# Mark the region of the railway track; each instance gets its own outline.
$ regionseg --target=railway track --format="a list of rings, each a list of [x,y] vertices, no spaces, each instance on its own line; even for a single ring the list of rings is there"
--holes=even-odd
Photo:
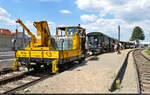
[[[0,72],[0,93],[6,92],[5,91],[10,89],[11,88],[9,84],[8,86],[9,82],[11,84],[13,82],[15,82],[28,76],[34,73],[33,71],[27,71],[23,70],[19,71],[15,71],[10,68],[5,68],[7,69],[2,69]]]
[[[141,52],[143,50],[137,49],[139,50],[135,50],[133,53],[133,56],[137,71],[138,75],[138,87],[139,89],[138,90],[140,94],[145,93],[149,93],[150,91],[150,60],[144,56]]]
[[[10,72],[13,72],[13,69],[11,68],[2,68],[4,69],[0,70],[0,75],[2,75],[6,74]]]
[[[13,71],[13,70],[9,68],[5,68],[1,70],[0,73],[0,93],[4,94],[13,93],[17,93],[17,91],[21,90],[33,85],[34,84],[50,77],[54,76],[55,75],[51,73],[51,70],[47,69],[46,71],[45,68],[38,70],[34,71],[36,70],[28,71],[23,70],[19,71]],[[72,64],[67,64],[66,62],[66,66],[64,63],[61,67],[60,65],[60,69],[59,73],[60,73],[75,66],[76,65],[78,64],[75,62],[70,63]],[[92,56],[86,55],[86,58],[88,58]]]
[[[4,94],[13,93],[17,93],[18,90],[24,89],[43,80],[53,76],[58,74],[52,74],[50,70],[49,69],[45,70],[46,69],[41,69],[39,70],[34,71],[18,72],[11,72],[10,74],[10,72],[0,76],[0,93]],[[59,72],[60,73],[75,66],[78,63],[73,63],[71,64],[67,64],[62,66]],[[8,74],[11,76],[8,76],[6,75]],[[3,77],[6,76],[8,77],[4,77],[6,78]]]

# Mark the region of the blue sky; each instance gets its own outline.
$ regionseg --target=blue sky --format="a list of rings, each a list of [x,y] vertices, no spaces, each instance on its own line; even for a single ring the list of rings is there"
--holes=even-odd
[[[82,11],[80,11],[75,4],[74,0],[65,0],[65,3],[64,0],[42,0],[44,1],[36,0],[1,0],[0,3],[1,7],[7,11],[11,16],[9,18],[13,20],[17,20],[15,19],[20,18],[26,25],[26,21],[32,23],[34,21],[46,20],[52,22],[53,22],[57,25],[79,25],[77,24],[82,23],[80,19],[80,15],[82,14]],[[62,10],[68,10],[72,13],[63,13],[59,12]],[[10,28],[14,31],[14,26],[13,24]],[[4,26],[3,24],[3,27],[7,27],[9,26]]]
[[[44,20],[55,22],[58,25],[63,25],[61,24],[69,25],[73,25],[71,24],[77,25],[75,24],[81,23],[80,18],[80,14],[82,13],[76,6],[74,2],[74,0],[65,0],[65,2],[62,0],[52,0],[48,1],[28,0],[1,0],[0,4],[2,8],[4,8],[11,16],[10,18],[15,20],[15,19],[19,18],[23,21],[31,21],[29,22]],[[60,13],[60,10],[68,10],[69,8],[69,11],[73,11],[73,13],[69,14],[64,14]]]
[[[150,12],[149,10],[150,4],[149,0],[131,0],[133,1],[127,0],[0,0],[0,27],[3,28],[7,28],[13,31],[14,33],[17,24],[15,22],[16,19],[19,18],[26,24],[28,28],[32,30],[35,34],[35,30],[32,25],[33,21],[47,20],[49,22],[51,31],[54,32],[56,27],[56,26],[65,25],[76,25],[80,24],[87,29],[87,32],[96,31],[102,32],[109,36],[117,38],[117,27],[119,23],[121,26],[121,40],[128,41],[131,35],[133,28],[138,25],[142,27],[146,35],[149,35],[150,30],[148,25],[150,24]],[[146,37],[146,41],[150,41],[148,37]],[[21,31],[22,30],[19,26],[19,30]]]

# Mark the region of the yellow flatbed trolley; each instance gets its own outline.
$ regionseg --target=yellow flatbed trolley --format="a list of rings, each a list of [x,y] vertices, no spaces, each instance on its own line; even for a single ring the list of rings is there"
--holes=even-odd
[[[85,54],[82,54],[80,37],[79,36],[79,31],[83,29],[83,28],[79,26],[75,26],[57,27],[56,29],[56,33],[55,37],[52,37],[48,26],[47,21],[42,21],[34,22],[34,25],[37,30],[37,37],[32,34],[28,28],[24,25],[20,19],[19,18],[16,22],[20,24],[27,32],[31,37],[31,41],[29,46],[22,50],[17,50],[15,56],[14,64],[14,68],[15,70],[18,69],[19,64],[23,65],[28,68],[39,68],[43,65],[45,67],[50,67],[53,73],[56,73],[59,69],[59,65],[60,65],[74,61],[83,61],[85,58]]]

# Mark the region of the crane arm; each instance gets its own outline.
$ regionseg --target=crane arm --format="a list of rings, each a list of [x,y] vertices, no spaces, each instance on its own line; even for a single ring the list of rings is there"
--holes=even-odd
[[[34,22],[34,25],[37,30],[37,37],[41,38],[37,40],[40,40],[39,43],[41,46],[50,46],[51,44],[51,36],[50,32],[47,21],[38,21]]]
[[[46,21],[47,32],[48,31],[47,33],[50,38],[51,36],[48,24]]]
[[[18,20],[17,18],[16,23],[18,23],[27,31],[28,35],[30,35],[31,36],[33,41],[37,40],[36,39],[35,35],[33,35],[30,31],[23,23],[19,18]]]

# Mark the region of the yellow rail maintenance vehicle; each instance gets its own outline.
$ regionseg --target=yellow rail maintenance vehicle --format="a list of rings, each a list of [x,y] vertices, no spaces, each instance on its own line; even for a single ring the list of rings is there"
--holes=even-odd
[[[47,21],[38,21],[33,24],[37,30],[37,37],[30,32],[30,30],[24,25],[20,19],[19,18],[16,22],[20,24],[31,37],[31,40],[30,45],[23,50],[17,50],[16,53],[14,63],[14,69],[17,70],[20,64],[23,65],[29,69],[32,68],[39,68],[42,66],[46,67],[51,68],[52,72],[55,73],[59,70],[59,66],[65,64],[63,63],[68,63],[74,61],[83,61],[85,58],[85,54],[83,54],[81,48],[81,44],[80,40],[79,33],[83,28],[79,26],[75,26],[59,27],[56,28],[56,36],[54,37],[51,36],[50,31],[48,26]]]

